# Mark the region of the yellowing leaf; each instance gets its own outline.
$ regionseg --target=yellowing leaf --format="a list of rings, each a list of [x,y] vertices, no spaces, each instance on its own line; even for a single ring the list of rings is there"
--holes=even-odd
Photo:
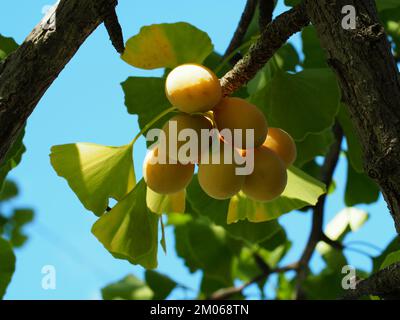
[[[260,202],[251,200],[241,192],[232,198],[229,205],[227,221],[229,223],[235,223],[241,220],[247,219],[252,222],[262,222],[272,220],[277,218],[283,214],[303,207],[309,205],[315,205],[320,195],[326,192],[324,185],[320,182],[293,166],[288,169],[288,184],[283,194],[278,198],[269,202]]]
[[[139,264],[148,269],[157,268],[158,236],[158,226],[159,216],[149,211],[145,203],[146,195],[146,185],[142,179],[129,194],[122,200],[108,213],[101,216],[97,222],[93,225],[92,232],[104,246],[114,257],[127,260],[133,264]]]
[[[132,145],[128,145],[120,147],[111,147],[88,143],[79,143],[56,146],[52,147],[50,157],[52,165],[58,175],[65,178],[72,189],[86,208],[99,216],[103,214],[108,205],[109,197],[120,201],[135,185],[135,179],[132,154]]]
[[[172,68],[184,63],[202,63],[207,56],[213,51],[213,46],[210,39],[206,33],[187,23],[180,22],[171,24],[166,23],[162,24],[158,24],[142,27],[139,33],[131,38],[127,41],[125,50],[121,58],[130,65],[143,69]]]
[[[186,191],[184,190],[174,194],[169,195],[165,195],[159,194],[153,191],[149,188],[147,188],[146,200],[147,206],[151,211],[158,214],[169,213],[185,213],[185,207]]]

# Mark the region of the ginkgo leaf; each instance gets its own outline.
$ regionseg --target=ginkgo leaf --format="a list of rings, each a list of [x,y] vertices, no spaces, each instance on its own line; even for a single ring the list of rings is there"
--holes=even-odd
[[[92,232],[104,246],[114,257],[127,260],[133,264],[139,264],[148,269],[157,268],[158,238],[158,226],[159,216],[151,212],[146,205],[146,184],[142,179],[129,194],[122,200],[109,212],[101,216],[92,228]]]
[[[15,270],[15,256],[12,250],[11,244],[7,241],[1,238],[0,239],[0,300],[4,296],[7,287],[11,280],[13,274]]]
[[[185,207],[186,191],[184,190],[174,194],[168,195],[159,194],[153,191],[149,188],[147,188],[146,200],[147,206],[151,211],[158,214],[169,213],[185,213]]]
[[[277,72],[265,87],[250,96],[250,101],[259,107],[265,114],[271,127],[278,127],[283,129],[289,133],[295,140],[303,140],[309,133],[319,133],[333,126],[336,115],[339,109],[340,97],[339,89],[336,78],[332,71],[327,68],[319,69],[306,69],[300,72],[294,74],[286,72]]]
[[[113,147],[105,146],[89,143],[78,143],[55,146],[52,147],[50,157],[52,165],[58,175],[66,179],[69,185],[86,208],[99,216],[103,214],[107,207],[109,199],[121,200],[135,185],[135,177],[133,165],[132,144],[120,147]]]
[[[293,166],[288,169],[288,183],[286,188],[282,195],[273,201],[265,202],[260,202],[249,199],[244,193],[240,192],[231,199],[229,206],[227,221],[229,223],[235,223],[238,221],[246,219],[252,222],[261,222],[275,219],[284,214],[294,210],[302,208],[308,205],[314,205],[317,203],[319,196],[326,192],[325,186],[320,182],[314,178],[308,175],[296,167]]]
[[[188,63],[202,63],[207,56],[213,51],[213,46],[209,37],[206,33],[187,23],[181,22],[169,24],[170,23],[156,24],[142,27],[139,33],[128,40],[122,58],[124,61],[133,66],[144,69],[169,68],[173,68],[181,64]]]
[[[383,269],[389,266],[390,265],[400,262],[400,251],[396,251],[394,252],[393,252],[388,255],[387,256],[381,266],[380,269]]]
[[[144,282],[133,275],[128,275],[119,281],[108,285],[101,290],[102,296],[104,300],[148,300],[153,298],[154,294],[151,288]]]

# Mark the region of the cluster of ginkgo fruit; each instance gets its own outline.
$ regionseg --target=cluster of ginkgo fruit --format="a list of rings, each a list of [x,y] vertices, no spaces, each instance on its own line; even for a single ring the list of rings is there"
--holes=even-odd
[[[220,81],[214,73],[206,67],[196,64],[184,64],[173,69],[167,77],[165,88],[166,95],[171,104],[179,110],[162,128],[167,138],[163,150],[167,151],[167,158],[175,160],[162,163],[154,160],[159,157],[159,146],[150,150],[144,162],[143,169],[143,176],[149,188],[160,194],[171,194],[181,191],[187,187],[192,178],[196,163],[198,167],[198,178],[201,188],[211,197],[217,199],[227,199],[237,194],[240,190],[250,198],[257,201],[270,201],[281,195],[287,184],[287,169],[296,159],[296,146],[291,136],[283,130],[278,128],[269,128],[264,114],[254,105],[243,99],[234,97],[223,97]],[[188,128],[193,129],[200,138],[202,129],[212,130],[217,128],[219,146],[215,149],[212,142],[199,143],[197,152],[191,162],[183,163],[176,154],[168,153],[171,137],[178,150],[185,142],[178,139],[179,132]],[[253,171],[247,175],[239,175],[236,170],[244,162],[235,160],[245,156],[250,149],[253,153]],[[202,162],[202,156],[205,152],[212,157],[212,153],[217,152],[220,159],[219,164],[212,161]],[[253,143],[249,143],[245,133],[246,129],[253,129]],[[241,139],[232,139],[235,128],[243,131]],[[170,135],[170,121],[175,123],[176,135]],[[229,147],[230,152],[229,157],[232,161],[224,161],[227,154],[224,147]],[[233,132],[230,136],[223,132]]]

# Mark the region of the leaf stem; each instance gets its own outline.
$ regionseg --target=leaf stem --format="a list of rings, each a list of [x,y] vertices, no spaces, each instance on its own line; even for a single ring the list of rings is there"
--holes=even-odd
[[[140,137],[142,135],[147,131],[158,121],[163,117],[169,113],[170,113],[176,110],[178,108],[174,107],[171,107],[167,109],[160,113],[144,126],[141,130],[135,137],[132,141],[131,144],[133,145]]]

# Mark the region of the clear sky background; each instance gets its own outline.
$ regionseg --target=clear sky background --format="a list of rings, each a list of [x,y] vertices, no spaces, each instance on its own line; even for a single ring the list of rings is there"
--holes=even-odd
[[[34,222],[26,229],[30,239],[23,248],[17,251],[17,268],[5,299],[100,299],[100,288],[123,277],[129,273],[142,277],[143,269],[112,257],[89,231],[97,217],[85,210],[64,179],[59,178],[50,165],[48,153],[53,145],[75,142],[92,142],[107,145],[122,145],[128,143],[138,131],[137,118],[126,113],[123,94],[120,83],[130,76],[150,76],[159,75],[160,71],[142,71],[125,64],[119,57],[111,45],[104,27],[100,26],[86,42],[47,92],[29,120],[24,141],[27,147],[22,163],[10,174],[10,178],[17,182],[20,189],[20,196],[4,209],[17,206],[34,208],[36,215]],[[118,13],[126,38],[138,33],[141,26],[157,23],[186,21],[209,33],[218,52],[224,51],[236,26],[244,5],[245,0],[206,0],[200,1],[166,0],[119,0]],[[13,37],[20,44],[43,16],[43,8],[56,0],[15,0],[2,2],[0,14],[0,34]],[[383,248],[392,240],[395,234],[393,223],[384,201],[380,201],[371,206],[359,206],[371,214],[371,218],[360,231],[348,237],[348,241],[364,240]],[[172,230],[167,228],[168,255],[159,252],[159,271],[194,289],[198,289],[201,273],[190,274],[184,266],[183,261],[175,255]],[[287,229],[289,237],[293,242],[293,247],[283,263],[296,261],[307,240],[311,224],[311,214],[294,212],[281,218],[281,222]],[[346,164],[342,159],[335,176],[339,186],[327,204],[326,222],[345,207],[343,200],[343,183],[346,178]],[[57,290],[43,290],[41,286],[41,268],[46,265],[53,265],[57,272]],[[371,259],[357,253],[347,252],[350,263],[365,270],[371,270]],[[141,164],[146,151],[142,140],[135,148],[135,163],[137,175],[141,175]],[[171,298],[194,297],[195,292],[187,292],[177,289],[172,293]],[[322,266],[321,260],[316,253],[311,262],[316,271]],[[283,0],[279,0],[278,13],[284,11]],[[291,42],[298,46],[300,42],[294,37]],[[364,249],[371,254],[376,253],[371,249]],[[254,288],[249,288],[249,293],[255,293]]]

